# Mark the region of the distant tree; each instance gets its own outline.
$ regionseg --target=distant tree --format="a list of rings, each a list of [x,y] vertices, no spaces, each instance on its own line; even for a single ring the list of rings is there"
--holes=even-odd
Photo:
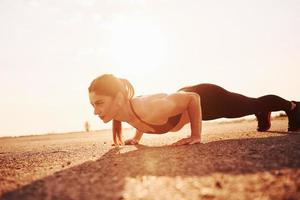
[[[86,133],[87,132],[91,131],[90,130],[90,125],[88,121],[86,121],[84,125]]]

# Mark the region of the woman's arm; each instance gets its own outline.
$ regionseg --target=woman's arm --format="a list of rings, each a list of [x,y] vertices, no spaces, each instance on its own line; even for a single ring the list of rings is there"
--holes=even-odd
[[[184,138],[173,144],[175,145],[179,145],[199,143],[201,139],[202,117],[201,105],[200,101],[200,97],[197,93],[191,92],[177,92],[155,100],[151,102],[153,103],[148,107],[148,112],[152,113],[153,118],[164,118],[177,115],[178,114],[186,112],[188,113],[191,130],[191,136],[187,138]]]
[[[201,134],[202,122],[202,114],[201,109],[200,96],[198,95],[193,95],[191,100],[187,108],[190,120],[191,128],[191,137],[200,139]]]
[[[191,132],[191,136],[187,138],[184,138],[174,143],[173,145],[180,145],[191,144],[200,143],[201,141],[202,120],[202,113],[201,109],[200,96],[197,94],[194,94],[190,95],[190,99],[191,98],[187,106],[187,109],[190,121]]]
[[[136,130],[135,136],[131,139],[129,139],[125,141],[125,145],[133,145],[138,144],[143,134],[143,132],[142,132],[137,129]]]

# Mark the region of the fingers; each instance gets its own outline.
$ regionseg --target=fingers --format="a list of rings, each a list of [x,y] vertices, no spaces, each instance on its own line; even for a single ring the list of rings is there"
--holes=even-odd
[[[193,144],[200,143],[200,139],[194,139],[190,137],[188,138],[184,138],[172,144],[172,146],[177,146],[184,145]]]
[[[114,142],[111,146],[116,146],[117,147],[125,145],[125,142],[121,141],[116,141],[118,142]]]
[[[137,143],[139,142],[134,139],[129,139],[125,141],[125,145],[134,145],[139,144]]]
[[[134,139],[129,139],[125,141],[124,144],[119,143],[117,144],[113,143],[112,146],[116,146],[129,145],[134,145],[139,144],[137,143],[139,142]]]
[[[176,146],[189,144],[191,142],[191,138],[184,138],[172,144],[172,146]]]
[[[115,146],[118,147],[123,145],[125,144],[119,143],[115,144],[114,142],[111,146]]]
[[[198,139],[192,139],[192,141],[188,144],[193,144],[200,143],[201,142],[200,138]]]

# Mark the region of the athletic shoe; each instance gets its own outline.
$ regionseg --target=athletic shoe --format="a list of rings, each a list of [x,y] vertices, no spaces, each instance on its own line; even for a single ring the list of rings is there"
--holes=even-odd
[[[271,112],[262,112],[255,114],[256,117],[258,122],[257,131],[261,132],[266,131],[271,127]]]
[[[292,131],[290,132],[296,131],[300,131],[300,102],[299,102],[291,101],[296,104],[296,107],[292,110],[287,113],[289,122],[288,123],[288,131]]]

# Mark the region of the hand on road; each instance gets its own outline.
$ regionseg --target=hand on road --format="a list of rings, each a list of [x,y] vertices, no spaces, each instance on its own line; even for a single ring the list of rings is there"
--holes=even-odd
[[[185,138],[184,138],[172,144],[172,146],[176,146],[183,145],[193,144],[200,143],[200,138],[196,138],[189,137]]]
[[[138,144],[138,141],[134,139],[127,139],[129,140],[125,140],[125,145],[134,145]]]

